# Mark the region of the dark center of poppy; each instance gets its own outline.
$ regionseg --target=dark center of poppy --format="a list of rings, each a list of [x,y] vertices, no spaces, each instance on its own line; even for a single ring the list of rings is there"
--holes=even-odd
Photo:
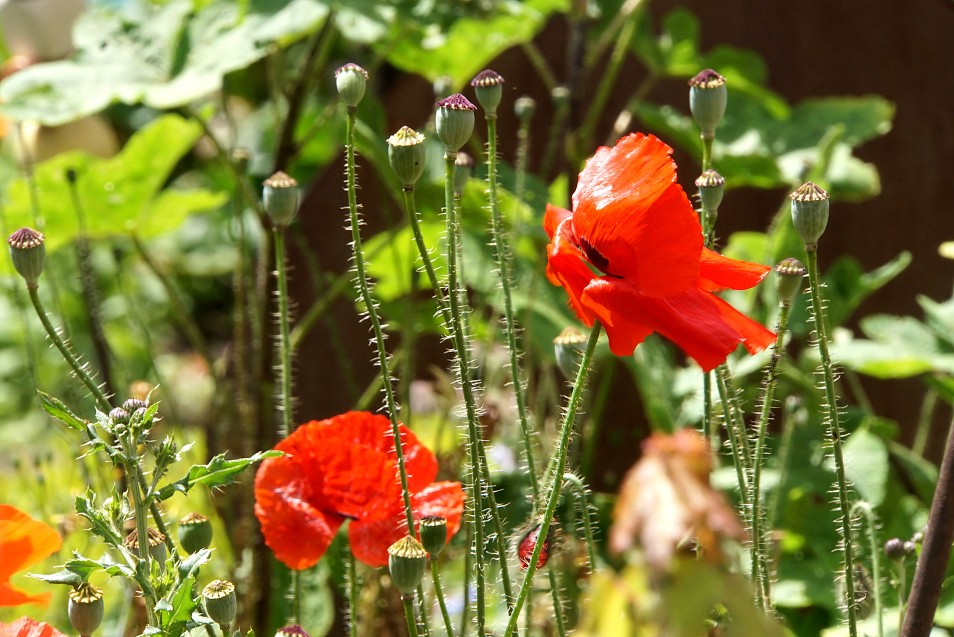
[[[594,247],[584,237],[578,237],[579,247],[588,261],[599,270],[609,276],[617,276],[609,272],[609,260]]]

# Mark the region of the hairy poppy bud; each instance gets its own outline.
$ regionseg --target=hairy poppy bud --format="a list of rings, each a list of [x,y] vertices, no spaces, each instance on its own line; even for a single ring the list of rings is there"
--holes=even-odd
[[[477,99],[484,110],[488,119],[496,118],[496,112],[502,98],[503,85],[505,81],[503,76],[492,70],[486,69],[477,74],[471,81],[471,86],[474,87]]]
[[[350,109],[354,109],[360,102],[364,95],[368,78],[368,73],[363,68],[356,64],[349,63],[342,66],[335,71],[335,79],[338,92],[344,102]]]
[[[475,115],[476,107],[465,97],[458,93],[436,102],[436,129],[439,137],[445,146],[447,153],[452,154],[460,150],[472,135],[475,121]]]
[[[426,516],[421,519],[419,530],[422,545],[432,559],[440,555],[447,542],[447,523],[446,519],[440,516]]]
[[[459,196],[465,188],[468,181],[473,175],[475,163],[473,157],[468,153],[464,151],[460,151],[457,155],[455,162],[456,169],[454,175],[454,192]]]
[[[580,331],[572,327],[567,327],[553,340],[555,357],[559,368],[567,378],[573,378],[577,375],[586,345],[587,339]]]
[[[207,616],[220,625],[224,632],[233,621],[237,613],[237,601],[234,584],[225,580],[214,580],[203,588],[202,593]]]
[[[178,536],[180,544],[184,550],[190,554],[194,554],[200,550],[207,548],[210,544],[212,539],[212,527],[208,517],[193,512],[188,514],[179,520],[178,525]]]
[[[714,137],[715,129],[725,114],[727,102],[727,90],[724,77],[712,69],[705,69],[692,78],[689,82],[690,90],[690,109],[694,119],[700,128],[702,136],[710,139]]]
[[[792,201],[792,217],[794,226],[806,245],[806,249],[813,251],[817,248],[817,242],[826,229],[829,217],[829,196],[826,191],[812,182],[806,182],[789,195]]]
[[[549,554],[551,546],[551,538],[548,530],[548,536],[542,539],[539,536],[542,524],[538,521],[531,526],[520,539],[517,544],[517,555],[521,568],[525,570],[528,568],[531,562],[533,553],[537,546],[538,542],[543,542],[536,565],[537,569],[544,567],[549,559]]]
[[[8,241],[12,262],[16,270],[25,280],[28,288],[36,288],[45,263],[45,257],[44,234],[27,227],[18,230],[9,236]]]
[[[703,210],[708,211],[717,211],[723,199],[725,180],[719,173],[712,169],[707,169],[694,181],[698,189],[700,200]]]
[[[264,208],[275,224],[279,226],[287,226],[292,220],[297,212],[299,204],[298,182],[284,172],[278,171],[263,182],[263,198]]]
[[[526,96],[522,96],[515,101],[514,108],[515,113],[520,120],[527,120],[532,118],[536,110],[536,102],[532,97]]]
[[[425,162],[424,136],[407,126],[403,126],[401,129],[387,139],[389,161],[393,170],[404,188],[411,188],[416,183],[423,173]]]
[[[790,306],[792,302],[801,291],[804,277],[807,273],[806,267],[798,260],[794,258],[787,258],[775,266],[776,280],[776,288],[780,304],[786,307]]]
[[[104,606],[103,591],[87,582],[83,582],[69,593],[68,615],[73,628],[83,637],[88,637],[99,627],[104,616]]]
[[[421,543],[411,536],[405,536],[393,544],[388,548],[389,560],[389,571],[393,582],[404,596],[412,595],[424,576],[427,565],[427,553]]]

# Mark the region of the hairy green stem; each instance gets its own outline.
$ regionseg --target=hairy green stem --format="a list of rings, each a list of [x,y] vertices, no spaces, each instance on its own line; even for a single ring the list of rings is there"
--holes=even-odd
[[[120,435],[120,440],[123,450],[123,462],[126,473],[133,479],[127,482],[127,489],[131,494],[133,502],[133,511],[137,534],[138,555],[144,566],[143,570],[146,574],[150,573],[150,565],[149,538],[146,520],[146,507],[141,486],[145,481],[140,470],[136,449],[136,442],[132,430]],[[151,590],[143,589],[143,598],[146,602],[147,620],[148,625],[155,625],[154,606],[156,601]]]
[[[402,600],[408,633],[410,637],[418,637],[417,622],[413,602],[413,594],[411,595],[402,595]]]
[[[743,425],[739,424],[734,407],[731,402],[725,376],[720,371],[724,365],[719,367],[715,373],[717,387],[723,410],[723,418],[737,476],[743,513],[743,518],[748,517],[749,489],[749,479],[750,465],[747,460],[743,447],[743,440],[747,440]]]
[[[551,564],[547,569],[548,578],[550,586],[553,608],[554,617],[556,625],[557,635],[560,637],[566,637],[566,628],[563,613],[563,604],[561,599],[559,583],[556,570]]]
[[[546,538],[555,513],[563,483],[570,438],[581,402],[590,366],[601,331],[601,324],[596,321],[590,334],[567,406],[564,420],[555,454],[556,464],[552,473],[552,484],[549,488],[549,493],[538,534],[538,538]],[[527,569],[506,629],[503,634],[510,635],[515,630],[521,609],[529,594],[536,569],[545,542],[538,541],[531,555]]]
[[[434,292],[445,328],[449,331],[452,327],[452,319],[447,299],[443,292],[432,261],[429,250],[423,236],[420,226],[419,212],[416,207],[413,186],[408,186],[403,189],[404,203],[416,245],[428,280]]]
[[[594,536],[592,527],[590,506],[588,495],[588,488],[580,477],[572,472],[566,472],[563,477],[568,483],[574,486],[578,501],[579,512],[583,520],[584,537],[586,545],[590,572],[593,572],[596,568],[596,556]]]
[[[876,514],[872,505],[865,501],[861,500],[852,505],[852,512],[861,511],[866,522],[869,542],[869,550],[871,555],[874,604],[874,609],[877,625],[877,637],[884,637],[881,568],[881,548],[877,533],[878,524]]]
[[[359,584],[357,578],[356,566],[354,554],[350,549],[347,552],[348,556],[347,569],[347,592],[349,608],[348,609],[348,615],[349,633],[350,637],[357,637],[358,633],[358,616],[357,618]]]
[[[443,620],[447,637],[454,637],[453,625],[449,613],[447,609],[442,587],[440,574],[439,559],[435,557],[431,559],[431,571],[435,592]]]
[[[285,248],[285,227],[276,225],[273,230],[277,284],[279,335],[277,346],[277,353],[279,360],[280,394],[279,408],[281,412],[281,422],[279,426],[279,438],[284,439],[293,431],[291,426],[293,408],[292,401],[292,350],[290,344],[290,327]]]
[[[828,423],[835,463],[838,504],[840,515],[840,532],[842,536],[843,572],[845,587],[845,598],[842,602],[846,605],[848,628],[850,637],[857,637],[857,619],[855,605],[855,586],[853,568],[854,563],[849,498],[842,441],[844,435],[842,431],[836,393],[833,366],[829,352],[826,322],[821,296],[818,267],[817,248],[813,246],[806,246],[807,262],[812,310],[818,349],[821,360],[821,372],[824,379],[826,419]]]

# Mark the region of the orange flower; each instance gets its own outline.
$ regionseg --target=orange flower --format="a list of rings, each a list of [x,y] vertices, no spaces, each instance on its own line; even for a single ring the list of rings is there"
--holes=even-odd
[[[275,447],[289,455],[265,460],[258,470],[255,481],[255,513],[261,524],[266,543],[280,560],[290,568],[300,570],[314,565],[324,554],[341,524],[347,519],[351,520],[348,530],[351,549],[356,558],[372,566],[385,566],[388,562],[387,548],[407,533],[403,502],[390,421],[385,417],[365,412],[351,412],[324,420],[305,423]],[[459,482],[433,482],[437,474],[437,458],[402,424],[400,431],[415,522],[428,515],[438,515],[447,519],[448,539],[459,530],[465,496]]]
[[[65,635],[50,625],[44,622],[38,622],[30,618],[23,617],[10,624],[6,624],[0,623],[0,637],[67,637]]]
[[[36,595],[29,594],[13,586],[10,582],[11,575],[44,559],[59,549],[61,545],[61,539],[55,530],[44,523],[36,520],[11,505],[0,504],[0,606],[14,606],[29,603],[47,604],[51,596],[49,592]]]
[[[745,531],[732,508],[721,494],[710,485],[711,453],[707,442],[697,431],[682,428],[674,434],[654,434],[643,443],[643,456],[625,477],[614,512],[614,523],[610,532],[610,549],[617,553],[627,550],[636,542],[640,545],[649,564],[660,571],[669,565],[678,547],[687,540],[695,539],[707,560],[718,562],[721,558],[720,537],[745,539]]]
[[[590,327],[599,319],[607,331],[611,350],[617,355],[628,355],[653,331],[671,339],[707,371],[721,364],[741,342],[751,354],[773,344],[776,335],[728,305],[712,292],[725,288],[746,289],[758,283],[770,269],[765,266],[726,258],[704,247],[700,224],[689,200],[677,182],[670,148],[653,136],[633,134],[623,138],[613,148],[601,147],[585,166],[573,197],[573,213],[548,204],[544,224],[549,237],[547,274],[552,283],[563,286],[578,317]]]

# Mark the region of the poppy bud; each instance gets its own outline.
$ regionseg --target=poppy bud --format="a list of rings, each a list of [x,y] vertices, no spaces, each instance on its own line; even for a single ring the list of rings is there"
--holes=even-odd
[[[525,570],[529,568],[533,553],[537,546],[540,540],[539,535],[541,528],[541,522],[535,522],[526,533],[522,536],[517,545],[517,554],[521,569]],[[548,561],[551,544],[551,539],[549,531],[547,537],[542,540],[543,544],[538,559],[536,566],[537,569],[544,567]]]
[[[100,625],[104,616],[104,608],[103,591],[87,582],[84,582],[69,592],[68,615],[73,628],[83,637],[89,637]]]
[[[335,76],[336,86],[340,96],[345,103],[350,109],[354,109],[360,102],[364,95],[368,78],[368,73],[363,68],[356,64],[349,63],[342,66],[335,71]]]
[[[422,545],[414,537],[407,535],[388,547],[389,561],[389,571],[393,582],[404,596],[412,595],[424,576],[427,564],[427,553]]]
[[[403,126],[401,129],[387,139],[389,161],[394,172],[404,188],[412,188],[424,172],[425,161],[424,136],[407,126]]]
[[[248,149],[241,147],[236,147],[231,152],[231,159],[235,167],[237,175],[245,175],[247,172],[250,159],[250,153]]]
[[[779,303],[785,307],[789,307],[792,302],[801,291],[804,277],[807,273],[805,266],[798,260],[794,258],[786,258],[775,266],[776,280],[776,287]]]
[[[297,212],[299,204],[298,182],[282,171],[278,171],[263,182],[263,198],[264,208],[275,224],[283,227],[288,225],[292,220]]]
[[[202,591],[206,614],[221,627],[224,632],[234,619],[237,613],[237,601],[234,584],[225,580],[214,580],[204,587]]]
[[[149,556],[159,564],[160,569],[164,569],[165,562],[167,557],[167,552],[165,544],[166,536],[154,528],[147,529]],[[124,545],[133,552],[138,554],[139,544],[138,532],[135,528],[127,536],[124,541]]]
[[[436,129],[439,137],[445,146],[447,153],[455,153],[461,149],[471,136],[474,128],[476,107],[465,97],[458,93],[436,102]]]
[[[522,96],[515,101],[514,106],[514,111],[518,118],[525,121],[533,117],[536,110],[536,102],[532,97],[526,96]]]
[[[274,637],[311,637],[300,625],[292,624],[279,629],[276,633]]]
[[[829,216],[829,196],[827,192],[812,182],[807,182],[788,195],[792,200],[792,217],[794,226],[804,242],[808,250],[815,250],[819,239],[825,231]]]
[[[16,270],[25,280],[28,288],[36,288],[38,284],[38,279],[44,269],[45,257],[44,234],[27,227],[18,230],[9,236],[8,241],[12,262]]]
[[[420,523],[419,532],[422,545],[432,559],[440,555],[446,544],[447,540],[447,522],[445,518],[431,515],[423,517]]]
[[[583,356],[587,339],[580,331],[572,327],[567,327],[553,340],[555,357],[558,366],[565,376],[569,378],[574,378],[578,372],[580,363]]]
[[[480,104],[483,108],[488,119],[496,118],[496,112],[502,97],[502,86],[505,82],[504,77],[492,70],[486,69],[477,74],[471,81],[471,86],[474,87],[477,99]]]
[[[464,151],[460,151],[457,155],[455,162],[456,170],[454,176],[454,191],[458,196],[462,193],[468,181],[473,175],[475,163],[473,157],[468,153]]]
[[[207,548],[210,544],[212,539],[212,525],[207,517],[197,513],[189,513],[178,521],[178,536],[180,544],[184,550],[190,554],[194,554],[200,550]]]
[[[712,169],[707,169],[694,181],[698,189],[700,200],[703,210],[708,211],[717,211],[723,199],[725,180],[719,173]]]
[[[555,107],[560,108],[567,106],[570,99],[570,90],[565,86],[560,85],[555,87],[551,91],[551,98]]]
[[[690,110],[701,131],[702,137],[710,139],[714,137],[716,127],[725,114],[727,102],[727,90],[724,77],[712,69],[705,69],[692,78],[689,82],[690,90]]]

